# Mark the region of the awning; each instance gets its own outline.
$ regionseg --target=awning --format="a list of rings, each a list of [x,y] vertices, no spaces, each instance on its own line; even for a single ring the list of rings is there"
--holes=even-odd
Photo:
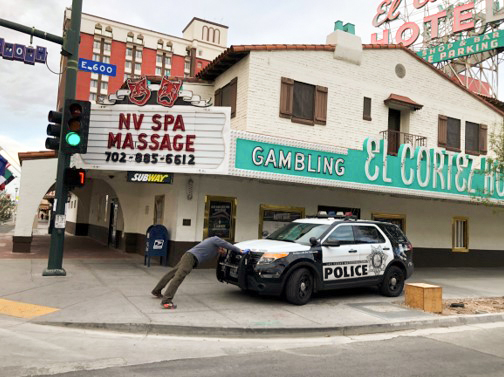
[[[420,104],[419,104],[407,97],[398,95],[396,94],[390,94],[390,96],[383,102],[388,106],[393,108],[402,109],[407,109],[415,111],[420,109],[424,106]]]

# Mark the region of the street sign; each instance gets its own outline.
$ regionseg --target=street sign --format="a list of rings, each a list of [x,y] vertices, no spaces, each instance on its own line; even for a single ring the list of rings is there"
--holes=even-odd
[[[55,218],[55,222],[54,227],[57,229],[64,229],[66,224],[66,216],[64,215],[56,215]]]
[[[116,76],[116,65],[109,64],[81,58],[80,57],[78,66],[79,70],[94,73],[101,74],[114,77]]]

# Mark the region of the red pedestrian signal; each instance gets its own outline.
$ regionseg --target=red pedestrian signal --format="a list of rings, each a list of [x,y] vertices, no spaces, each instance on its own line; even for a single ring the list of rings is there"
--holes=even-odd
[[[69,187],[82,187],[85,185],[86,175],[86,170],[82,169],[68,168],[66,168],[64,174],[64,184]]]

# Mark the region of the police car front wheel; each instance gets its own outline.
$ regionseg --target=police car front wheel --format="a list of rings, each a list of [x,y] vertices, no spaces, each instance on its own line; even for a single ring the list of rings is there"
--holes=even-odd
[[[292,273],[289,278],[286,285],[285,292],[285,296],[288,302],[297,305],[303,305],[307,303],[310,299],[313,291],[313,286],[314,282],[313,277],[309,270],[305,268],[299,268]]]
[[[391,297],[395,297],[399,296],[402,292],[404,285],[405,279],[405,275],[403,271],[400,267],[396,266],[391,266],[385,274],[383,281],[380,286],[381,293],[385,296]]]

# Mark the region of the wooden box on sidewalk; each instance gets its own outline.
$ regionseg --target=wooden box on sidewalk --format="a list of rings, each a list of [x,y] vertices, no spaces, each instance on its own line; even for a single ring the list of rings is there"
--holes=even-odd
[[[407,283],[405,290],[405,304],[410,307],[415,308],[434,313],[440,313],[443,311],[442,296],[442,287],[423,283]]]

